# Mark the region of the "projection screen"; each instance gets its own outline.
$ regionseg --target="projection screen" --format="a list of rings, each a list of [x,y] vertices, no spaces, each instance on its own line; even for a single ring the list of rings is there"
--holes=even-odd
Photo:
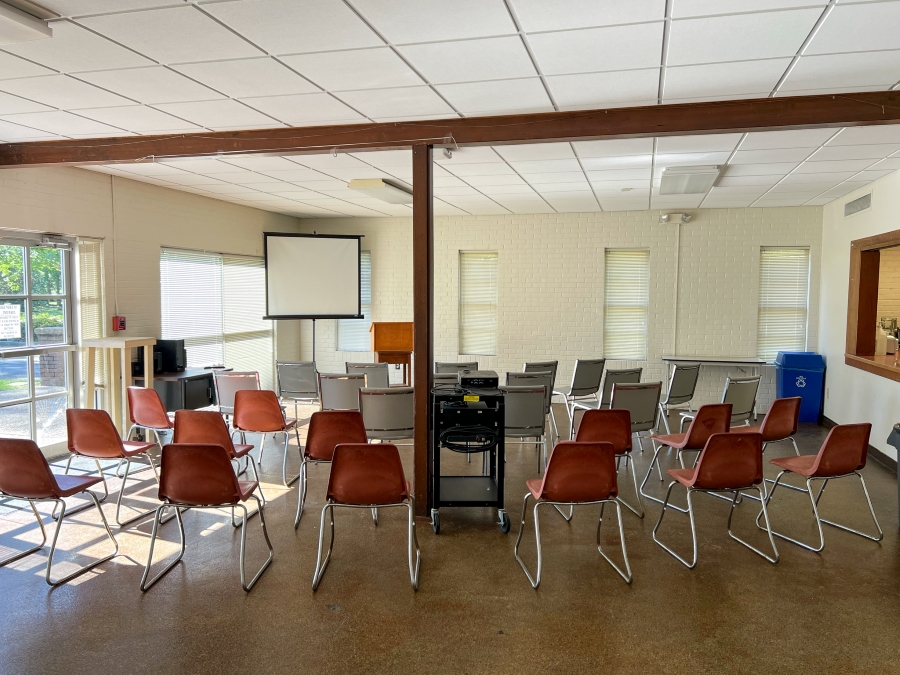
[[[264,233],[267,304],[267,319],[298,319],[361,318],[360,257],[360,235],[328,235]]]

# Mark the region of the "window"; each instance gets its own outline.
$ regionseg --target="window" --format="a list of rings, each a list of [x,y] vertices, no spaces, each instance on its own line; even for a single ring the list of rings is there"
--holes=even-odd
[[[371,345],[369,331],[372,322],[371,315],[371,251],[361,251],[360,258],[361,311],[365,319],[337,319],[337,351],[368,352]]]
[[[607,359],[624,360],[648,360],[649,284],[650,250],[638,250],[607,249],[605,253],[604,316],[604,354]]]
[[[767,248],[763,247],[760,256],[760,287],[758,321],[758,357],[772,361],[779,351],[802,351],[806,349],[809,284],[809,250],[805,248]]]
[[[70,281],[69,277],[70,251],[63,249],[39,247],[36,242],[18,241],[4,236],[0,248],[0,350],[8,353],[0,361],[0,432],[5,437],[29,438],[44,446],[64,441],[66,437],[65,411],[68,406],[71,360],[70,353],[59,348],[70,343],[72,333],[69,294]]]
[[[473,252],[459,252],[459,355],[497,355],[498,349],[498,253],[489,251]]]
[[[85,239],[78,241],[78,265],[79,291],[78,304],[80,336],[81,340],[103,338],[106,319],[103,286],[103,245],[101,241]],[[103,391],[106,380],[105,350],[99,350],[95,357],[95,385],[99,387],[95,392]],[[86,348],[82,353],[82,382],[86,376]],[[83,402],[88,405],[94,402]]]
[[[185,339],[188,367],[203,367],[213,365],[225,365],[236,370],[259,371],[262,388],[273,388],[274,355],[272,322],[262,318],[265,314],[265,271],[263,259],[258,258],[163,248],[161,252],[160,271],[163,339]]]

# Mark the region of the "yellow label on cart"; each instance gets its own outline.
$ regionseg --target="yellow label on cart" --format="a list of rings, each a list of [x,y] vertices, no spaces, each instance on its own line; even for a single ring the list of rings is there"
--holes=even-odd
[[[480,397],[476,395],[465,395],[464,397],[464,401],[467,402],[478,402],[480,401]]]

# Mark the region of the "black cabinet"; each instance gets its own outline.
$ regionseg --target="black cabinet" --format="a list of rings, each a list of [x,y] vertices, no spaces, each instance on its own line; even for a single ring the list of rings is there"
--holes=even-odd
[[[182,409],[199,409],[215,404],[215,391],[212,372],[204,369],[186,369],[185,371],[174,373],[161,373],[154,376],[154,388],[160,396],[167,411],[172,412]],[[143,387],[143,378],[135,378],[135,384]]]

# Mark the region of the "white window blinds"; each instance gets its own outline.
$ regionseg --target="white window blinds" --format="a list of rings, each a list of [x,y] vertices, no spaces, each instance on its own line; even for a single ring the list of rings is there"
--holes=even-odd
[[[459,252],[459,355],[496,355],[498,350],[498,253],[489,251],[471,252]]]
[[[643,361],[648,358],[649,281],[650,250],[629,250],[607,249],[605,253],[604,354],[607,359]]]
[[[265,269],[263,259],[164,248],[161,252],[160,268],[163,339],[184,339],[188,367],[222,365],[239,370],[258,371],[263,388],[272,388],[272,372],[274,363],[272,322],[263,320],[265,313]]]
[[[363,352],[369,352],[371,347],[369,330],[371,325],[371,251],[360,251],[360,263],[361,309],[364,319],[337,319],[337,347],[338,351]]]
[[[78,294],[78,308],[80,339],[94,339],[104,337],[105,317],[103,278],[103,243],[98,240],[82,239],[77,242],[79,283]],[[106,350],[100,350],[95,368],[95,385],[104,385],[106,370],[103,355]],[[82,381],[86,375],[86,354],[82,353]]]
[[[806,349],[809,285],[809,250],[805,248],[767,248],[763,247],[760,256],[760,287],[758,321],[758,357],[768,360],[774,359],[779,351],[802,351]]]

